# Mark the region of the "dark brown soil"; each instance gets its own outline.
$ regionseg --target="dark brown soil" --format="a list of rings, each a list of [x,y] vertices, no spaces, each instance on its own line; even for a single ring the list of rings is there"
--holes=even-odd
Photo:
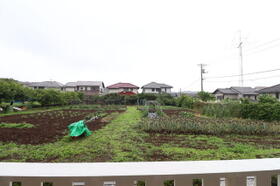
[[[0,122],[11,123],[29,123],[34,125],[34,128],[0,128],[0,142],[14,142],[20,144],[38,144],[54,142],[68,134],[68,125],[72,123],[76,122],[85,118],[88,114],[96,112],[95,110],[61,110],[59,111],[49,111],[31,114],[12,115],[8,116],[0,117]],[[87,123],[88,128],[92,131],[98,130],[107,124],[106,122],[102,121],[102,117],[92,122]],[[105,112],[109,113],[114,112],[122,112],[110,110]]]

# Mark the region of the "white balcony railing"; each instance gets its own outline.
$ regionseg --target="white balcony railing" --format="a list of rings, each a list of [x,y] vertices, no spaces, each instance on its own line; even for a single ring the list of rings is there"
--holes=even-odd
[[[271,159],[235,160],[205,161],[191,161],[157,162],[140,162],[118,163],[0,163],[0,186],[12,186],[17,184],[23,186],[43,186],[47,185],[60,186],[132,186],[137,185],[137,181],[145,184],[145,186],[163,186],[167,180],[177,186],[193,186],[194,180],[202,182],[202,186],[272,186],[271,178],[277,176],[278,178],[278,186],[280,186],[280,158],[275,158]]]

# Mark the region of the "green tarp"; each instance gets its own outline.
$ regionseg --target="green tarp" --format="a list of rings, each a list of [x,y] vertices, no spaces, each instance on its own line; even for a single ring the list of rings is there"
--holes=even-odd
[[[88,136],[92,134],[93,133],[89,130],[84,122],[84,120],[80,120],[80,121],[70,124],[68,127],[70,131],[70,136],[75,137],[81,136],[83,134],[86,136]]]

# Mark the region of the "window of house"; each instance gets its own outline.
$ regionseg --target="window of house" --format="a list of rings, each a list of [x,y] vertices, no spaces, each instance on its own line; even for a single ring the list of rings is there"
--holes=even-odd
[[[85,182],[74,182],[73,181],[72,186],[85,186]]]
[[[103,185],[104,186],[116,186],[116,181],[105,181]]]
[[[175,186],[175,181],[173,180],[165,180],[164,182],[164,186]]]
[[[15,181],[17,182],[10,182],[10,186],[21,186],[22,185],[21,182]]]
[[[51,182],[41,182],[41,186],[53,186],[53,183]]]
[[[155,90],[153,87],[152,89],[153,93]]]
[[[135,181],[134,182],[134,186],[145,186],[145,181],[139,180]]]
[[[193,179],[193,186],[203,186],[203,180],[201,179]]]

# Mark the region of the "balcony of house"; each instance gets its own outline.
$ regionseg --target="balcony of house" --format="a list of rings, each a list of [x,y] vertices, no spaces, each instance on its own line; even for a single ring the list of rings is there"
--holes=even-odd
[[[140,162],[118,163],[0,163],[0,185],[3,186],[276,186],[280,186],[280,158],[272,159],[233,160],[207,161],[188,161],[166,162]]]

